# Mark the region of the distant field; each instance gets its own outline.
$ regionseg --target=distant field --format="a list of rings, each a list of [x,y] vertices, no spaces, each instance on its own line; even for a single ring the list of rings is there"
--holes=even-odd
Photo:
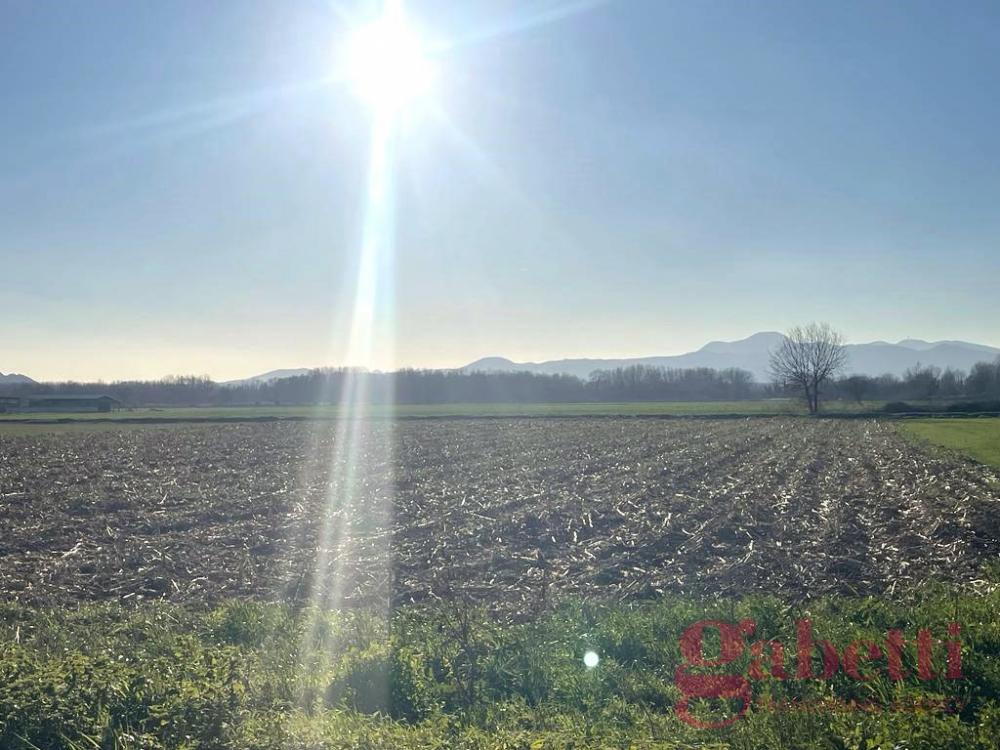
[[[984,463],[1000,468],[1000,418],[979,418],[977,419],[938,419],[916,420],[901,423],[900,427],[905,433],[915,437],[968,455]]]
[[[710,415],[790,415],[806,413],[801,403],[793,398],[771,400],[723,402],[630,402],[608,403],[539,403],[535,404],[479,403],[400,405],[376,405],[368,408],[364,415],[375,417],[451,417],[566,416],[633,416],[652,415],[675,416]],[[139,408],[106,413],[84,412],[62,413],[20,413],[0,414],[0,422],[32,420],[44,421],[59,420],[87,421],[102,420],[144,420],[157,419],[222,421],[229,419],[279,418],[296,419],[333,419],[342,414],[340,406],[239,406],[232,407]],[[881,402],[832,402],[824,405],[824,410],[833,413],[874,411],[881,407]]]

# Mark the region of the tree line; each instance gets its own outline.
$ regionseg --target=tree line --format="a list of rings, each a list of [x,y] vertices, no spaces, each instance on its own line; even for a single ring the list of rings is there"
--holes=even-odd
[[[108,383],[79,383],[11,384],[0,387],[0,395],[85,394],[107,394],[130,406],[235,405],[275,404],[304,405],[338,402],[348,387],[357,388],[371,403],[437,404],[442,403],[538,403],[553,402],[741,400],[762,396],[765,389],[755,383],[751,373],[743,370],[667,369],[638,365],[593,373],[587,380],[570,375],[521,372],[471,372],[440,370],[406,369],[393,372],[370,372],[347,369],[316,369],[306,374],[269,381],[223,385],[203,376],[174,376],[154,381],[128,381]]]
[[[760,384],[748,370],[703,368],[675,369],[635,365],[593,372],[587,380],[568,375],[521,372],[474,372],[409,369],[386,373],[338,369],[318,369],[302,375],[261,383],[219,384],[204,376],[174,376],[154,381],[128,381],[109,383],[4,384],[0,395],[83,394],[99,393],[112,396],[128,406],[246,405],[265,404],[306,405],[338,402],[349,383],[363,390],[372,403],[394,402],[407,404],[656,401],[735,401],[778,397],[805,393],[793,379]],[[1000,360],[976,364],[969,372],[916,366],[902,375],[827,377],[809,394],[818,409],[819,394],[828,399],[897,401],[935,399],[1000,399]]]
[[[974,365],[968,373],[957,369],[918,365],[909,369],[900,377],[890,374],[875,377],[856,375],[840,378],[832,383],[831,396],[846,400],[922,400],[963,398],[994,399],[1000,398],[1000,358],[993,362],[981,362]]]

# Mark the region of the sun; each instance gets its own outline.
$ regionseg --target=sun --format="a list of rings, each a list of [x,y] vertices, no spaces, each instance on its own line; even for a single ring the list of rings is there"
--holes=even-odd
[[[408,24],[399,2],[389,2],[378,19],[356,31],[350,40],[347,59],[347,76],[357,95],[377,110],[384,112],[396,111],[423,96],[430,90],[435,76],[434,66],[427,53],[426,45],[414,28]]]

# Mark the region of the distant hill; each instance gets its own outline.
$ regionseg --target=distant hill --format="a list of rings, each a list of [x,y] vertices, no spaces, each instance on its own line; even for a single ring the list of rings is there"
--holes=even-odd
[[[569,374],[585,379],[594,371],[629,366],[638,364],[679,369],[702,367],[717,369],[738,368],[750,371],[759,382],[768,381],[768,353],[780,345],[784,336],[777,332],[761,332],[736,341],[712,341],[695,351],[686,354],[614,359],[592,358],[564,359],[539,362],[517,362],[498,356],[482,358],[457,369],[462,372],[532,372],[542,374]],[[968,342],[952,340],[930,342],[918,339],[906,339],[895,343],[881,341],[847,345],[848,364],[844,374],[880,375],[886,373],[901,375],[916,364],[967,371],[978,361],[991,361],[1000,356],[1000,348]],[[274,370],[242,379],[227,381],[221,384],[232,386],[267,382],[308,374],[316,368],[295,368]]]
[[[241,379],[226,381],[222,382],[221,385],[237,386],[255,383],[265,383],[276,380],[304,375],[312,372],[314,368],[294,368],[292,369],[279,369]]]
[[[780,344],[784,336],[776,332],[761,332],[741,340],[729,342],[713,341],[696,351],[680,355],[617,359],[568,359],[519,363],[500,357],[486,357],[460,368],[463,372],[482,371],[503,372],[526,371],[545,374],[562,373],[587,378],[594,370],[611,369],[639,364],[680,369],[702,367],[721,369],[736,367],[750,371],[760,381],[768,380],[768,353]],[[898,375],[917,364],[968,371],[976,362],[991,361],[1000,355],[1000,348],[960,341],[929,342],[915,339],[907,339],[897,343],[879,342],[847,345],[848,362],[845,373],[876,375],[887,373]]]
[[[33,379],[25,375],[16,373],[4,374],[0,371],[0,384],[30,384],[37,383]]]

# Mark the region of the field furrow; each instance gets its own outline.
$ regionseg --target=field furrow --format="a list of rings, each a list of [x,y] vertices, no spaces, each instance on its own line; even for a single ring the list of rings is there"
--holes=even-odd
[[[338,434],[335,426],[285,423],[181,426],[80,433],[0,435],[0,596],[25,602],[151,599],[210,601],[234,595],[346,604],[424,602],[456,596],[530,609],[559,594],[638,599],[669,591],[706,596],[767,592],[798,599],[828,593],[876,593],[901,590],[930,579],[975,585],[982,567],[1000,554],[1000,479],[996,470],[972,462],[924,452],[878,421],[775,419],[742,420],[556,419],[372,421]]]

